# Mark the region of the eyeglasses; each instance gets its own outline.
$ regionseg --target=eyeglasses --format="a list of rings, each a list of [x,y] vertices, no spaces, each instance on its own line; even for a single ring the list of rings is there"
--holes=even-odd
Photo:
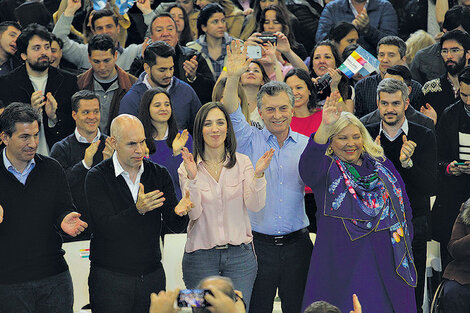
[[[450,52],[451,55],[454,56],[458,54],[462,51],[464,51],[464,49],[456,48],[451,48],[449,49],[441,49],[441,55],[444,56],[445,56]]]

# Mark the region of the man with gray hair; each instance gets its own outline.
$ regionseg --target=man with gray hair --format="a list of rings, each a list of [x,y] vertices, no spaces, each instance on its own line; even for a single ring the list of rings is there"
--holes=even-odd
[[[376,109],[376,92],[378,84],[385,76],[387,69],[395,65],[406,65],[406,43],[400,38],[396,36],[386,36],[379,41],[377,45],[377,57],[380,63],[379,68],[379,74],[370,76],[359,81],[355,87],[355,115],[360,118]],[[424,98],[421,88],[422,88],[421,84],[411,79],[411,86],[410,103],[415,110],[420,110],[421,107],[425,105]]]
[[[175,232],[181,232],[186,226],[186,218],[177,216],[173,210],[178,206],[183,206],[182,210],[191,205],[188,197],[184,197],[178,204],[171,177],[166,169],[144,158],[146,149],[144,129],[139,119],[131,115],[120,115],[111,122],[111,144],[115,150],[113,156],[93,167],[86,176],[85,185],[90,221],[93,233],[90,246],[90,258],[91,264],[89,280],[90,303],[93,312],[128,312],[141,313],[148,312],[150,304],[150,294],[165,289],[165,274],[162,266],[159,241],[161,226],[164,221]]]
[[[224,93],[224,106],[230,114],[238,145],[237,151],[249,156],[253,164],[267,151],[272,148],[276,150],[271,164],[265,172],[267,183],[266,206],[258,212],[249,212],[254,242],[259,264],[250,304],[250,312],[272,312],[277,288],[281,299],[283,312],[300,312],[313,244],[310,240],[307,228],[309,224],[304,205],[304,185],[300,177],[298,166],[299,159],[308,141],[308,137],[292,131],[290,125],[294,110],[294,94],[287,84],[273,81],[264,85],[258,93],[257,100],[259,113],[266,127],[260,130],[248,124],[238,104],[237,86],[241,76],[246,70],[249,64],[246,58],[246,50],[241,49],[241,43],[233,41],[227,55],[227,81]]]
[[[366,127],[371,135],[384,149],[385,156],[391,160],[405,183],[413,215],[412,221],[414,230],[414,237],[412,243],[412,247],[418,278],[418,283],[415,291],[417,307],[417,312],[422,312],[421,307],[423,301],[426,260],[426,245],[428,234],[428,225],[427,220],[430,213],[430,204],[429,197],[433,195],[437,181],[436,176],[436,158],[437,151],[435,134],[429,129],[406,119],[405,112],[409,104],[408,93],[408,87],[401,81],[391,78],[386,78],[379,83],[377,90],[377,104],[381,119],[379,123],[371,124]]]

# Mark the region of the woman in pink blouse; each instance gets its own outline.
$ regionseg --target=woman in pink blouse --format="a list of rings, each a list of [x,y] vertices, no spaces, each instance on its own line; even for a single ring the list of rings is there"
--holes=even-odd
[[[251,226],[247,210],[258,211],[264,207],[266,195],[266,182],[263,171],[269,166],[274,150],[269,150],[257,161],[255,170],[248,156],[236,152],[236,139],[228,113],[218,101],[203,105],[196,116],[193,134],[194,156],[184,147],[182,152],[183,162],[178,170],[181,188],[189,196],[195,208],[188,212],[175,212],[179,215],[188,213],[190,219],[183,263],[183,278],[187,288],[195,288],[201,280],[209,276],[220,275],[231,278],[236,289],[241,291],[248,307],[253,285],[257,272],[257,261],[253,250]]]

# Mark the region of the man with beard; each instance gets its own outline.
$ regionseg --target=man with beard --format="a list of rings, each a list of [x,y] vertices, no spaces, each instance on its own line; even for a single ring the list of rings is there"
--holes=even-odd
[[[466,32],[457,29],[444,33],[440,40],[441,52],[441,56],[444,62],[446,69],[446,73],[440,77],[432,80],[425,83],[422,89],[426,103],[429,103],[427,115],[434,110],[437,115],[437,121],[439,121],[440,117],[445,109],[452,104],[459,100],[459,85],[458,76],[465,66],[470,55],[469,51],[470,47],[470,37]]]
[[[8,73],[23,63],[21,61],[15,54],[17,50],[16,41],[21,32],[21,26],[15,22],[8,21],[0,23],[0,75],[4,75]]]
[[[436,183],[436,139],[434,134],[430,129],[410,121],[406,118],[405,113],[409,105],[408,88],[405,83],[393,78],[386,78],[379,83],[377,90],[377,104],[381,122],[366,126],[371,136],[379,142],[384,149],[385,156],[391,160],[405,183],[406,189],[410,202],[413,217],[412,221],[414,232],[412,247],[418,278],[418,282],[415,292],[417,307],[417,312],[422,312],[426,263],[426,249],[428,233],[428,218],[430,210],[429,196],[433,195]]]
[[[50,66],[51,48],[51,35],[44,26],[34,23],[25,28],[17,40],[18,51],[25,64],[17,68],[8,74],[0,78],[0,100],[7,104],[16,101],[30,104],[42,114],[39,126],[39,141],[38,152],[44,155],[49,155],[50,149],[54,143],[64,138],[74,131],[74,123],[72,119],[70,98],[78,89],[76,76]]]
[[[140,101],[145,91],[151,88],[158,87],[166,89],[170,95],[170,99],[177,123],[178,129],[187,129],[191,134],[195,116],[201,106],[200,101],[192,87],[178,78],[174,77],[174,61],[175,49],[163,41],[157,41],[148,46],[144,53],[144,68],[145,72],[141,74],[136,84],[134,84],[121,101],[119,110],[119,114],[129,114],[137,116],[139,112]]]
[[[439,184],[437,190],[437,196],[432,211],[432,221],[433,239],[440,242],[441,246],[441,253],[443,268],[450,262],[450,256],[446,248],[450,238],[453,224],[459,212],[461,204],[467,200],[470,196],[470,154],[468,148],[470,144],[470,67],[466,67],[458,77],[459,81],[460,96],[457,102],[445,109],[438,124],[437,131],[437,140],[438,150],[437,155]]]

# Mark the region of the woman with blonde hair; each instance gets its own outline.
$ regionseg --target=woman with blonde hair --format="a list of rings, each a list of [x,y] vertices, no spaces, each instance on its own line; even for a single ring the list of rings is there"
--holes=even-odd
[[[410,35],[410,36],[406,42],[407,49],[406,52],[406,60],[409,67],[415,55],[418,51],[436,43],[432,35],[423,30],[418,30]]]
[[[373,140],[362,123],[351,113],[342,111],[338,103],[340,95],[335,91],[326,101],[323,110],[322,122],[316,133],[311,136],[309,142],[300,159],[299,166],[300,175],[305,184],[312,188],[318,208],[316,216],[317,222],[317,236],[312,255],[304,297],[303,309],[314,301],[323,300],[339,307],[342,312],[349,311],[351,294],[357,294],[365,311],[386,313],[401,312],[416,312],[414,289],[417,279],[416,271],[411,250],[411,241],[413,234],[411,209],[403,181],[391,161],[385,158],[382,147]]]

